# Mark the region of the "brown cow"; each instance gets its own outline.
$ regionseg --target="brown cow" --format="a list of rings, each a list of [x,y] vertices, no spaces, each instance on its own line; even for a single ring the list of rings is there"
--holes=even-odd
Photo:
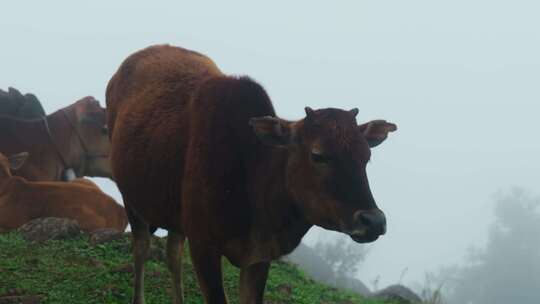
[[[0,232],[16,229],[32,219],[44,217],[57,217],[75,219],[83,231],[91,231],[102,228],[113,228],[123,232],[127,225],[127,218],[123,207],[118,204],[91,182],[31,182],[21,177],[11,176],[11,171],[19,168],[27,157],[28,153],[19,153],[8,158],[0,153]]]
[[[30,153],[29,159],[22,168],[14,173],[33,181],[45,181],[66,180],[74,177],[91,176],[112,177],[109,160],[110,144],[107,133],[105,111],[93,97],[85,97],[71,105],[46,116],[42,119],[23,120],[9,116],[0,116],[0,152],[9,155],[25,151]],[[71,177],[66,176],[70,167],[74,172]]]
[[[306,110],[307,118],[293,122],[277,118],[270,100],[263,88],[251,79],[225,76],[207,56],[184,49],[165,45],[149,47],[128,57],[110,81],[107,90],[108,123],[112,138],[111,160],[114,177],[123,196],[134,239],[135,281],[134,304],[144,303],[143,280],[144,261],[149,247],[149,225],[168,229],[167,260],[173,279],[175,303],[183,303],[181,275],[181,260],[183,243],[186,236],[199,283],[207,303],[226,303],[222,282],[221,257],[225,256],[235,265],[241,268],[240,285],[240,303],[261,303],[271,260],[293,251],[312,224],[349,234],[356,242],[372,242],[386,231],[385,215],[376,206],[368,185],[366,165],[370,158],[370,147],[381,143],[396,126],[384,121],[375,121],[361,125],[356,124],[357,109],[347,111],[336,109]]]

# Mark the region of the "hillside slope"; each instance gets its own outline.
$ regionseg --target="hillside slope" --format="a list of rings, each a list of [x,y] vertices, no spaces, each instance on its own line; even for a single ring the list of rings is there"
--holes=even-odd
[[[132,288],[131,244],[128,237],[98,245],[92,245],[85,235],[72,240],[60,241],[50,241],[43,244],[33,244],[24,240],[16,233],[0,235],[0,302],[11,303],[6,299],[21,296],[35,296],[27,299],[28,303],[130,303]],[[271,269],[265,296],[266,303],[276,304],[297,303],[382,304],[382,302],[363,299],[351,293],[324,286],[309,279],[300,271],[290,264],[282,262],[274,262]],[[155,238],[146,270],[146,295],[147,303],[171,303],[169,274],[163,261],[164,239]],[[192,304],[203,303],[190,260],[186,253],[184,261],[184,282],[186,302]],[[239,271],[224,260],[224,273],[226,289],[231,303],[238,303],[237,283]]]

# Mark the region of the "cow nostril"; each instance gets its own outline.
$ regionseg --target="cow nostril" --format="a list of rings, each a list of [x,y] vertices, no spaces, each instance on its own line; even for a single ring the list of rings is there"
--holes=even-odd
[[[374,222],[374,221],[373,217],[369,214],[364,213],[359,215],[359,219],[362,224],[368,226],[372,226]]]
[[[385,234],[386,230],[386,220],[384,214],[380,211],[376,210],[378,211],[370,212],[366,212],[360,213],[357,217],[361,224],[368,227],[368,229],[378,234]]]

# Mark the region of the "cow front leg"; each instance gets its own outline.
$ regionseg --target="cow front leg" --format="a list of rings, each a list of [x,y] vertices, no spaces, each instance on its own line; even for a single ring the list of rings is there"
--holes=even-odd
[[[183,247],[185,236],[182,234],[174,232],[169,232],[167,239],[167,263],[172,279],[174,298],[174,304],[184,304],[183,292],[182,271],[182,265]]]
[[[191,256],[193,265],[196,272],[199,285],[204,297],[206,304],[227,304],[227,301],[223,287],[222,271],[221,266],[221,255],[209,249],[207,244],[202,244],[190,241],[189,246]]]
[[[253,265],[247,266],[241,269],[239,290],[240,294],[240,304],[262,304],[263,300],[265,287],[269,271],[270,262],[262,262]]]

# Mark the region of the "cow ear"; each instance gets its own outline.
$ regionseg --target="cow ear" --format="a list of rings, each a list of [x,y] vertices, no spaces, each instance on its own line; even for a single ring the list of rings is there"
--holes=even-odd
[[[393,132],[397,130],[397,126],[395,124],[388,122],[384,120],[374,120],[367,123],[358,126],[363,135],[367,141],[370,147],[375,147],[382,143],[387,137],[389,132]]]
[[[275,117],[269,116],[265,116],[261,117],[250,118],[249,122],[258,138],[266,145],[277,146],[283,146],[288,145],[291,141],[291,128],[290,123]]]
[[[26,152],[22,152],[22,153],[15,154],[8,157],[8,160],[10,167],[11,170],[16,170],[20,169],[28,157],[30,155]]]

